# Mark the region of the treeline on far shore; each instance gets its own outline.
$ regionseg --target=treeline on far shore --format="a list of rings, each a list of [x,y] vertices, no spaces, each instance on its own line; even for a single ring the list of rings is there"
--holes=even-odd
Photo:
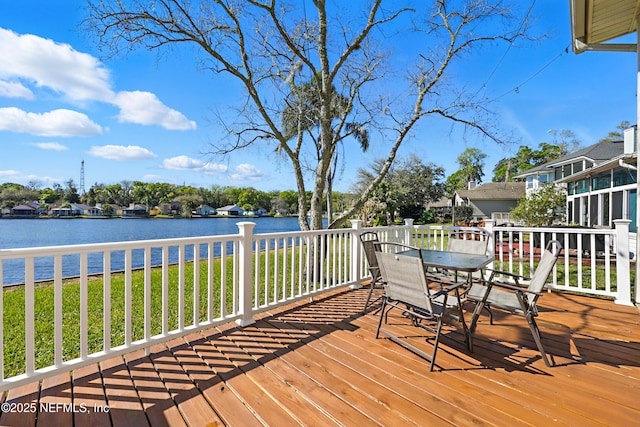
[[[71,179],[62,184],[54,184],[50,187],[44,187],[35,181],[25,185],[10,182],[0,184],[0,207],[5,215],[14,216],[11,212],[13,208],[22,205],[27,205],[38,210],[37,215],[56,216],[54,209],[67,209],[73,204],[81,204],[92,207],[108,205],[114,207],[114,213],[99,216],[136,216],[128,213],[118,215],[118,209],[139,206],[147,207],[147,216],[165,215],[170,216],[181,215],[201,215],[196,212],[198,207],[204,205],[215,209],[232,205],[236,205],[246,212],[265,212],[280,216],[295,215],[298,211],[298,192],[291,190],[260,191],[252,187],[237,187],[213,185],[209,188],[163,183],[151,183],[139,181],[125,181],[108,185],[96,183],[84,192]],[[343,209],[350,201],[351,195],[333,191],[333,204],[336,210]],[[166,206],[181,207],[179,212]],[[156,215],[152,215],[153,208],[160,210]]]

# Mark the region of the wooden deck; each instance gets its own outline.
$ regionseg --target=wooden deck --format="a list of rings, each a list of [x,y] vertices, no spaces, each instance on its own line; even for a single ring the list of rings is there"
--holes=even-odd
[[[539,322],[546,348],[557,365],[547,369],[535,348],[524,319],[497,314],[493,327],[483,315],[477,331],[473,354],[466,352],[462,344],[443,338],[434,372],[428,372],[428,363],[386,338],[374,339],[378,315],[360,313],[368,288],[338,292],[309,303],[300,303],[277,312],[263,314],[256,324],[243,329],[230,325],[156,347],[149,358],[138,352],[30,385],[12,390],[2,399],[12,411],[0,415],[0,426],[173,426],[334,425],[506,425],[629,426],[640,425],[640,315],[636,308],[619,306],[610,301],[552,293],[541,298]],[[406,327],[406,318],[389,318],[397,332],[415,337],[417,345],[426,345],[419,329]],[[453,328],[446,333],[460,337]]]

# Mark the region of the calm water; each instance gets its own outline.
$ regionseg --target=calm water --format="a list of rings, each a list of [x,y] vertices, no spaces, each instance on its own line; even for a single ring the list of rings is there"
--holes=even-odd
[[[65,245],[188,237],[233,234],[238,232],[237,222],[249,220],[256,223],[253,233],[265,233],[300,230],[296,218],[239,218],[166,219],[0,219],[0,249]],[[24,262],[20,260],[5,260],[3,264],[3,284],[23,283],[24,279]],[[37,280],[45,280],[53,277],[53,257],[36,259],[35,275]],[[79,256],[64,256],[63,261],[63,276],[73,276],[79,274]],[[89,273],[97,273],[103,271],[102,254],[89,254]],[[112,252],[111,270],[121,270],[124,266],[124,252]],[[143,266],[143,251],[132,251],[132,262],[134,267]],[[152,264],[160,264],[161,250],[153,248],[152,253]],[[169,257],[170,262],[177,262],[178,258],[177,248],[170,248]],[[204,245],[201,249],[201,256],[206,257],[208,249]],[[188,249],[186,259],[190,258]],[[221,248],[215,248],[218,253]]]

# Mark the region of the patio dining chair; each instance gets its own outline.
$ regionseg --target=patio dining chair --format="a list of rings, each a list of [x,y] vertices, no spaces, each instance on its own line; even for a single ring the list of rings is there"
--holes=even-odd
[[[380,243],[377,233],[369,231],[361,234],[359,237],[362,244],[369,271],[371,275],[371,280],[369,292],[363,309],[363,314],[365,314],[370,302],[373,292],[376,287],[381,288],[382,286],[380,271],[375,253],[376,251],[375,246]]]
[[[477,301],[469,328],[471,336],[474,334],[479,316],[483,308],[488,309],[490,316],[490,324],[493,324],[493,316],[492,309],[500,309],[513,314],[525,317],[537,347],[546,365],[550,367],[550,363],[541,341],[541,335],[535,319],[538,314],[537,301],[543,295],[542,291],[562,249],[561,242],[552,239],[547,245],[538,265],[530,279],[528,287],[523,287],[520,282],[528,278],[506,272],[494,270],[491,274],[490,278],[482,283],[473,283],[467,295],[468,300]]]
[[[489,234],[485,229],[477,229],[468,230],[455,230],[449,236],[447,244],[447,251],[450,252],[485,255],[490,241]],[[451,272],[443,270],[437,271],[429,271],[429,277],[433,280],[443,282],[449,282],[453,281],[457,282],[461,273],[464,279],[468,279],[465,273]],[[482,271],[474,272],[471,278],[482,279],[483,275]]]
[[[459,289],[462,283],[454,283],[445,288],[431,289],[426,274],[420,250],[411,246],[395,243],[382,242],[377,245],[376,254],[384,288],[383,300],[376,335],[378,339],[381,332],[392,340],[417,354],[430,362],[430,372],[434,368],[443,322],[448,311],[456,310],[464,331],[464,341],[471,352],[471,338],[462,313]],[[383,322],[388,325],[388,313],[394,309],[398,309],[411,320],[411,326],[422,328],[434,334],[432,350],[430,354],[383,328]],[[410,256],[400,253],[410,249],[416,256]]]

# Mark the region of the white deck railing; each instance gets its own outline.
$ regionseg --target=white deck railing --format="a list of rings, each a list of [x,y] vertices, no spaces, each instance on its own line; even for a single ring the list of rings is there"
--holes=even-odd
[[[404,242],[423,247],[445,249],[448,237],[460,227],[413,226],[411,222],[399,227],[363,228],[358,220],[348,229],[261,234],[253,234],[254,222],[238,223],[239,234],[230,235],[127,242],[0,250],[0,284],[19,283],[0,292],[0,391],[139,349],[149,349],[151,345],[231,321],[244,325],[252,324],[255,313],[345,286],[356,286],[369,277],[358,236],[364,231],[374,230],[385,240]],[[613,230],[590,230],[493,227],[491,222],[485,227],[498,243],[489,245],[490,251],[496,250],[494,268],[527,275],[536,267],[538,249],[550,238],[558,238],[567,249],[553,272],[552,288],[615,298],[620,304],[632,304],[629,269],[628,222],[623,221]],[[19,354],[8,354],[8,342],[25,342]],[[53,312],[44,310],[53,301]],[[16,307],[9,304],[20,304],[16,315]]]

